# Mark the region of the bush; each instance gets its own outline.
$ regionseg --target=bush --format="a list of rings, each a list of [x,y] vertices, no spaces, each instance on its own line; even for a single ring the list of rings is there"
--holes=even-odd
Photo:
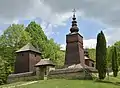
[[[10,67],[9,67],[7,62],[3,61],[0,57],[0,85],[6,83],[7,81],[8,76],[10,73]]]

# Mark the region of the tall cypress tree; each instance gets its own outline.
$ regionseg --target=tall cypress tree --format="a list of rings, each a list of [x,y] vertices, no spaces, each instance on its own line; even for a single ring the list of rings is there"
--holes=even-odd
[[[96,69],[98,69],[100,57],[100,53],[98,52],[100,49],[100,32],[97,36],[97,40],[96,51]]]
[[[113,46],[112,53],[112,64],[113,76],[116,77],[118,72],[118,66],[117,53],[116,48],[117,47]]]
[[[102,31],[98,34],[97,39],[96,52],[96,69],[98,69],[99,77],[99,79],[104,79],[106,75],[106,54],[107,50],[106,45],[106,40],[104,35]]]

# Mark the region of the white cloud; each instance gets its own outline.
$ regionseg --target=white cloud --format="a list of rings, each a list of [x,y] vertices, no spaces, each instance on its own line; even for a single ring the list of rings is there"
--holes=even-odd
[[[71,11],[73,8],[77,8],[78,11],[82,12],[82,13],[81,17],[88,18],[88,19],[92,19],[97,22],[105,26],[106,27],[105,32],[108,44],[113,44],[115,41],[120,40],[119,34],[120,34],[120,7],[119,2],[120,4],[120,0],[98,0],[100,1],[96,0],[49,0],[51,1],[47,0],[44,0],[44,3],[51,7],[53,11],[59,13],[63,13]],[[87,40],[84,42],[89,42],[94,40]],[[93,44],[94,45],[89,45],[92,47],[95,45]],[[86,44],[85,46],[87,46]],[[79,14],[78,15],[79,17]]]
[[[83,40],[83,44],[84,48],[95,48],[96,46],[97,40],[95,39],[90,39],[86,40]]]
[[[61,50],[66,50],[66,45],[65,44],[61,44],[61,46],[60,44]]]
[[[51,7],[54,12],[64,13],[70,11],[74,8],[78,8],[76,9],[84,13],[84,15],[83,13],[84,17],[91,18],[95,18],[97,20],[101,21],[105,24],[114,26],[115,27],[120,27],[119,25],[120,19],[119,14],[120,16],[120,4],[119,6],[120,1],[118,0],[110,0],[112,1],[106,0],[98,0],[100,1],[94,0],[45,0],[42,2],[46,4],[50,7]]]
[[[120,36],[119,38],[120,34],[120,28],[108,28],[104,30],[104,31],[106,38],[106,39],[108,43],[108,45],[111,45],[115,43],[115,42],[120,40]]]
[[[33,19],[37,17],[41,19],[49,24],[45,30],[49,36],[49,33],[53,33],[52,26],[62,25],[66,25],[66,20],[72,15],[71,10],[74,8],[76,8],[78,12],[77,15],[85,18],[92,19],[98,21],[103,24],[108,28],[104,30],[106,34],[109,38],[109,40],[110,44],[117,40],[120,40],[119,33],[120,35],[119,27],[120,29],[120,4],[119,6],[120,0],[82,0],[0,0],[0,24],[13,23],[18,23],[19,20],[23,19]],[[94,40],[87,40],[84,42],[89,42]],[[109,28],[111,28],[112,27],[111,31]],[[95,44],[91,45],[92,46]]]
[[[2,22],[6,24],[16,22],[14,21],[29,19],[33,19],[37,17],[53,25],[66,25],[64,21],[66,21],[71,15],[71,13],[70,12],[60,13],[62,14],[52,11],[52,8],[50,6],[46,5],[40,1],[43,1],[41,0],[9,0],[11,1],[5,0],[1,0],[0,3],[0,23],[2,23]]]
[[[1,31],[0,29],[0,36],[3,32],[2,29]]]
[[[42,21],[41,24],[42,29],[44,29],[45,30],[47,26],[47,23],[44,21]]]
[[[49,39],[53,33],[54,35],[53,29],[53,25],[51,24],[49,24],[44,21],[41,23],[41,26],[44,32],[48,37]]]
[[[86,48],[96,48],[96,39],[90,39],[86,40],[83,40],[83,47]],[[61,50],[66,50],[66,44],[61,44],[60,48],[61,46]]]
[[[18,24],[19,22],[19,20],[13,20],[13,22],[11,23]]]
[[[73,8],[77,8],[78,12],[82,12],[82,17],[92,18],[100,21],[105,24],[116,27],[120,27],[119,25],[120,21],[120,16],[119,18],[120,12],[120,4],[119,6],[120,1],[118,0],[110,0],[112,1],[106,0],[98,0],[100,1],[92,0],[1,0],[0,3],[0,21],[3,22],[7,21],[12,22],[13,20],[24,19],[28,19],[36,17],[40,17],[42,19],[51,23],[51,24],[64,25],[64,23],[61,23],[68,19],[71,15],[71,11]]]

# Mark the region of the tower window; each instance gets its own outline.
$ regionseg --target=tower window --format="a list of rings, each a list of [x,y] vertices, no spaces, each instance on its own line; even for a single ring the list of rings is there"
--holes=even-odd
[[[94,64],[92,62],[92,67],[94,67]]]
[[[20,54],[23,56],[24,56],[24,54]]]
[[[35,58],[37,56],[35,53]]]

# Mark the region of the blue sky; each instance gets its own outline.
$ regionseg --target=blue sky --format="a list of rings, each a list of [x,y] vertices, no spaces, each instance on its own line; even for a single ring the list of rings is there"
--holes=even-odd
[[[80,30],[79,33],[83,36],[84,46],[85,47],[91,48],[95,48],[96,44],[96,37],[98,33],[102,30],[103,30],[106,37],[107,43],[109,45],[111,45],[120,40],[119,33],[120,35],[120,4],[119,6],[120,1],[116,0],[110,0],[112,1],[106,0],[60,0],[9,0],[0,0],[0,34],[2,34],[3,30],[7,28],[10,24],[15,23],[24,24],[26,27],[30,22],[31,21],[35,21],[42,26],[43,29],[48,38],[52,38],[65,49],[66,41],[66,34],[68,34],[71,26],[72,14],[73,16],[72,10],[75,8],[77,12],[76,13],[77,20],[79,29]]]
[[[45,24],[47,25],[43,26],[42,24],[42,20],[39,18],[32,19],[34,20],[32,21],[35,21],[43,27],[43,30],[48,37],[49,38],[53,38],[55,42],[59,44],[64,45],[66,44],[66,34],[70,33],[70,29],[71,25],[72,17],[73,14],[71,12],[71,17],[69,18],[65,21],[64,20],[65,25],[62,25],[52,26],[52,32],[51,29],[48,25],[51,24],[46,22]],[[96,22],[92,20],[88,19],[81,18],[80,15],[78,18],[77,16],[77,20],[78,24],[77,22],[79,28],[79,32],[83,37],[85,40],[94,39],[94,43],[96,43],[95,40],[98,33],[99,32],[104,29],[104,26],[99,24],[99,23]],[[17,22],[20,24],[24,24],[26,27],[32,20],[21,20]],[[94,46],[91,45],[91,46],[84,44],[86,48],[87,47],[91,47],[92,48],[96,46],[92,45]],[[45,30],[47,29],[47,34]]]
[[[35,21],[42,26],[44,32],[47,36],[49,38],[53,38],[55,42],[61,45],[62,45],[63,49],[65,49],[66,41],[66,34],[70,33],[70,29],[72,20],[72,14],[73,16],[72,12],[71,15],[68,19],[63,22],[66,24],[62,25],[57,25],[55,26],[48,22],[45,22],[45,25],[42,25],[43,20],[42,19],[37,17],[34,19],[19,20],[12,23],[19,24],[24,24],[26,27],[31,21]],[[86,42],[84,44],[85,47],[91,48],[95,48],[97,34],[106,27],[104,27],[104,26],[90,19],[86,19],[82,18],[79,16],[77,18],[77,24],[79,28],[79,33],[84,37],[82,38],[86,40],[95,39],[92,41],[90,41],[90,44],[85,44]],[[1,26],[0,25],[1,34],[3,31],[4,30],[11,24],[5,24]],[[50,27],[48,26],[51,25]]]
[[[96,39],[96,35],[103,27],[100,25],[94,22],[89,20],[88,18],[88,20],[84,19],[82,19],[78,18],[77,20],[78,24],[77,22],[79,29],[79,33],[86,39],[92,39],[90,38],[95,39]],[[55,41],[61,44],[65,43],[66,39],[65,41],[66,35],[66,34],[70,33],[71,21],[71,19],[70,19],[66,21],[66,25],[64,26],[62,26],[54,27],[54,32],[58,32],[60,34],[56,34],[50,36],[55,39]]]

